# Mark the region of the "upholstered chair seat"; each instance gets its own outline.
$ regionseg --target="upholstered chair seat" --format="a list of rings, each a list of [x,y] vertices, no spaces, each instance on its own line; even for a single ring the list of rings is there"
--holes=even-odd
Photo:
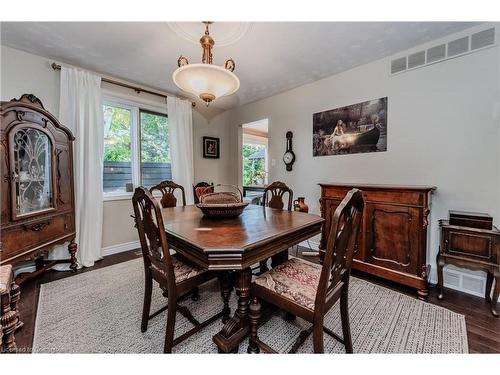
[[[292,301],[310,310],[314,310],[315,299],[321,274],[322,266],[297,258],[292,258],[257,277],[254,282],[260,286],[268,289],[279,295]]]
[[[197,265],[192,265],[187,263],[176,255],[171,256],[172,263],[175,279],[176,284],[180,283],[196,276],[200,275],[206,271],[196,266]],[[159,272],[166,277],[166,271],[158,267],[154,264],[152,264],[152,268]]]

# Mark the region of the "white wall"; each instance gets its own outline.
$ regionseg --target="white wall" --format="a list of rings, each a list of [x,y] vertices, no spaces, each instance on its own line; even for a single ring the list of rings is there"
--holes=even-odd
[[[432,201],[429,232],[428,262],[432,265],[432,279],[436,280],[435,258],[438,251],[439,232],[438,219],[447,218],[450,209],[486,212],[494,216],[496,222],[500,224],[499,117],[499,55],[498,46],[464,56],[393,76],[389,76],[389,57],[232,110],[230,114],[233,142],[237,142],[237,127],[241,124],[265,118],[269,118],[269,134],[270,180],[281,180],[290,185],[297,196],[304,195],[313,213],[319,213],[318,202],[320,190],[316,183],[329,182],[433,185],[438,187]],[[388,152],[318,157],[312,157],[312,113],[388,96]],[[286,146],[285,133],[289,130],[293,131],[293,141],[296,160],[292,172],[286,172],[282,157]],[[232,174],[237,175],[238,164]],[[272,166],[272,159],[276,160],[276,166]]]
[[[54,59],[42,57],[4,46],[0,46],[1,75],[0,94],[0,99],[4,101],[19,97],[24,93],[33,93],[40,99],[48,111],[58,116],[59,108],[60,72],[53,70],[50,66]],[[194,153],[195,181],[208,180],[218,183],[230,183],[230,152],[228,122],[218,120],[225,117],[223,113],[209,122],[194,109],[193,114]],[[131,200],[104,201],[103,213],[104,217],[102,245],[108,253],[121,250],[130,245],[138,246],[132,242],[137,241],[137,233],[133,225]],[[132,100],[144,100],[154,104],[164,105],[164,99],[146,94],[137,94],[130,90],[103,83],[103,88],[117,96],[122,96]],[[213,136],[221,138],[221,158],[216,160],[202,159],[201,138],[206,135]]]

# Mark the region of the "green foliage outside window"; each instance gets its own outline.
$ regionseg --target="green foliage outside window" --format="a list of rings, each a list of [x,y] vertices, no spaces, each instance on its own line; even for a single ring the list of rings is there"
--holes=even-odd
[[[261,145],[251,144],[243,144],[243,186],[256,185],[262,183],[261,181],[264,179],[266,173],[265,170],[265,158],[255,159],[249,159],[249,155],[250,156],[256,153],[261,150],[265,149],[265,146]]]
[[[109,123],[109,129],[105,135],[104,156],[104,161],[131,161],[132,157],[131,136],[131,111],[128,109],[104,105],[104,121]],[[168,127],[168,117],[165,115],[142,111],[140,113],[141,141],[141,162],[171,163]]]
[[[169,137],[168,120],[167,116],[148,112],[140,111],[141,133],[141,162],[147,162],[170,163],[170,154]]]
[[[109,106],[104,105],[104,117],[105,123],[110,121],[109,130],[105,135],[104,154],[104,161],[131,161],[131,111],[127,109]]]

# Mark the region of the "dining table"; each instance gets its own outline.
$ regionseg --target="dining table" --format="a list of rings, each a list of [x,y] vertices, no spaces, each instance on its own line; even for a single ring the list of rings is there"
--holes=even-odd
[[[227,275],[221,280],[228,279],[230,273],[234,278],[234,286],[238,299],[236,311],[232,317],[227,316],[223,328],[212,338],[220,353],[233,353],[238,351],[240,343],[248,336],[250,328],[248,314],[252,276],[252,267],[260,262],[271,258],[273,267],[288,259],[288,249],[320,233],[323,220],[320,216],[301,212],[281,210],[255,205],[248,205],[240,216],[232,218],[213,218],[204,216],[200,209],[194,205],[188,205],[161,209],[169,245],[190,261],[202,268],[211,271],[219,271],[221,275]],[[230,295],[232,288],[232,283],[221,282],[222,294]]]

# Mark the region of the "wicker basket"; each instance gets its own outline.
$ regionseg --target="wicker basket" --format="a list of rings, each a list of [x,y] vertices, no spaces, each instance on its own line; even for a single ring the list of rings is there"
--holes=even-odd
[[[214,192],[205,194],[199,197],[200,203],[195,205],[202,211],[205,216],[213,218],[232,218],[240,215],[248,204],[243,202],[243,195],[241,191],[238,187],[231,185],[219,185],[216,186],[230,186],[238,190],[238,194],[231,192]]]

